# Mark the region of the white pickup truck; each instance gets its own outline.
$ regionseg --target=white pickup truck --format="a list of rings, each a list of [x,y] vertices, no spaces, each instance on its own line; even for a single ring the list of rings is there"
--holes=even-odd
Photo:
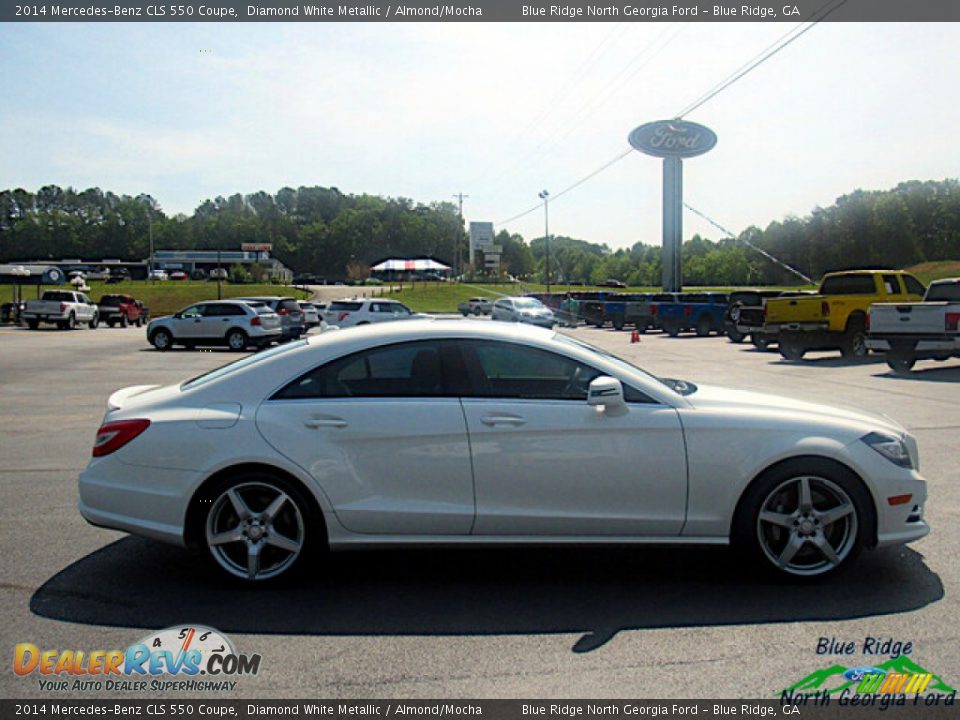
[[[921,303],[893,303],[873,304],[869,311],[867,347],[872,350],[885,353],[886,362],[896,373],[909,373],[918,359],[944,360],[960,355],[960,277],[935,281],[929,286]]]
[[[79,324],[87,324],[92,330],[99,325],[99,309],[83,292],[55,290],[45,292],[40,300],[32,300],[27,302],[21,317],[27,324],[30,329],[36,330],[41,322],[54,323],[61,329],[74,329]]]

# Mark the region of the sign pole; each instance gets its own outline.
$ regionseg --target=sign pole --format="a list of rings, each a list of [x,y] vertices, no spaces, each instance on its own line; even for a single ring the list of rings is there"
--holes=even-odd
[[[680,257],[682,246],[682,204],[683,194],[682,171],[682,159],[671,156],[663,159],[663,201],[662,246],[662,288],[664,292],[680,292],[682,288],[681,265]]]

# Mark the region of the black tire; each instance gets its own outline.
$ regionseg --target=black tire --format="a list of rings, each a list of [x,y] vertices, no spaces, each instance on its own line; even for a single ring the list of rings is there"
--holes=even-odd
[[[208,562],[221,574],[236,582],[262,585],[293,577],[303,568],[309,565],[309,557],[326,547],[326,534],[322,517],[313,500],[295,483],[282,476],[268,472],[248,471],[226,478],[206,489],[195,498],[194,532]],[[266,515],[281,495],[285,498],[276,508],[276,515]],[[259,547],[255,564],[250,562],[251,547]],[[239,506],[231,499],[231,494],[241,500]],[[283,545],[274,545],[276,539],[283,540]],[[213,542],[219,536],[224,542]],[[240,516],[248,512],[246,520]]]
[[[120,327],[123,328],[127,328],[129,323],[128,317],[124,314],[121,314],[119,321]]]
[[[612,320],[612,324],[614,329],[618,331],[623,330],[625,325],[625,321],[623,316],[615,316]]]
[[[77,325],[75,313],[71,312],[68,317],[66,321],[64,322],[63,329],[70,330],[75,330]]]
[[[232,329],[226,334],[225,339],[227,344],[230,349],[235,352],[244,352],[249,344],[248,335],[241,329]]]
[[[475,309],[474,307],[473,314],[476,316],[480,316],[484,313],[480,307],[476,307]]]
[[[696,325],[696,334],[700,337],[708,337],[714,327],[712,321],[708,316],[704,316],[699,318]]]
[[[790,361],[798,361],[802,360],[807,350],[802,340],[798,337],[790,335],[781,335],[779,341],[779,349],[781,356]]]
[[[670,320],[670,321],[665,320],[663,323],[663,331],[667,333],[671,337],[676,337],[680,334],[681,326],[679,322]]]
[[[116,325],[116,321],[112,319],[104,320],[108,327],[112,328]]]
[[[849,359],[858,360],[866,358],[869,353],[866,343],[866,335],[864,322],[862,318],[854,317],[849,320],[841,345],[841,352],[843,357]]]
[[[648,322],[638,322],[636,326],[638,333],[642,335],[646,333],[651,328],[651,324]]]
[[[170,350],[174,343],[173,335],[167,330],[163,328],[159,328],[153,332],[150,338],[151,344],[159,351],[164,352]]]
[[[908,375],[916,363],[916,356],[902,352],[891,352],[886,353],[886,364],[898,375]]]
[[[764,351],[768,349],[771,343],[770,339],[763,335],[751,334],[751,342],[756,348]]]
[[[27,325],[30,330],[37,330],[39,327],[39,321],[37,320],[27,320]]]
[[[745,340],[746,336],[735,329],[729,329],[726,334],[729,340],[734,343],[741,343]]]
[[[749,557],[765,571],[781,577],[810,580],[832,574],[849,566],[875,532],[876,520],[872,499],[860,479],[846,467],[834,461],[817,457],[803,457],[782,462],[766,471],[749,486],[738,504],[731,529],[731,541],[734,548]]]
[[[91,330],[96,329],[99,325],[100,319],[98,314],[95,314],[91,320],[89,321],[88,325]]]
[[[461,313],[463,317],[467,317],[469,316],[469,312],[467,311],[461,311]]]
[[[142,327],[143,324],[143,320],[142,316],[138,316],[137,320],[135,322],[136,327]]]

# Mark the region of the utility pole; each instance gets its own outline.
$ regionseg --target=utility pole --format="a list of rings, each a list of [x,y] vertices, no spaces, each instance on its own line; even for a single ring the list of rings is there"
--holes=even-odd
[[[148,207],[148,225],[149,247],[148,274],[148,279],[150,279],[152,284],[153,277],[154,253],[152,226],[152,208]]]
[[[458,200],[458,216],[459,222],[455,238],[454,259],[453,257],[454,267],[454,274],[458,279],[462,273],[461,268],[461,264],[463,221],[463,199],[471,197],[461,192],[451,196]]]
[[[222,299],[222,286],[221,288],[222,276],[221,251],[218,245],[217,252],[217,299],[220,300]]]
[[[544,204],[545,218],[545,256],[546,292],[550,293],[550,241],[548,215],[548,204],[549,192],[545,189],[538,194],[539,198],[543,200]]]

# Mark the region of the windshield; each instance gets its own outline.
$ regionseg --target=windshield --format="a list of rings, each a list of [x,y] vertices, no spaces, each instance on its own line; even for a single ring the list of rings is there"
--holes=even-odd
[[[689,382],[667,378],[660,378],[615,355],[575,338],[558,333],[554,336],[557,341],[575,346],[590,353],[601,357],[609,363],[613,364],[629,373],[639,373],[646,377],[658,382],[675,392],[682,395],[691,395],[697,390],[697,386]]]
[[[181,390],[186,390],[194,388],[221,378],[232,373],[260,362],[307,345],[307,339],[297,341],[282,344],[268,350],[256,353],[236,361],[227,364],[186,381],[181,384]]]

